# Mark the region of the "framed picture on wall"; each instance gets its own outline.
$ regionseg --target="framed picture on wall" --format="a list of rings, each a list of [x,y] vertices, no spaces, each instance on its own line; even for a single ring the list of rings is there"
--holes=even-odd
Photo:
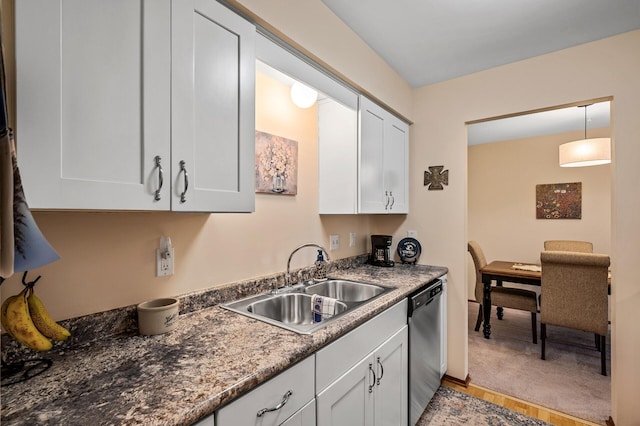
[[[259,131],[255,131],[255,193],[263,193],[287,195],[297,195],[298,146],[298,142],[282,137]]]
[[[581,219],[581,182],[575,183],[540,184],[536,185],[536,219]]]

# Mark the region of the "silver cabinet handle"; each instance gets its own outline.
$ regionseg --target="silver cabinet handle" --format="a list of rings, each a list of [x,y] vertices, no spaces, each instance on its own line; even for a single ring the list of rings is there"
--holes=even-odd
[[[372,367],[374,365],[371,363],[369,363],[369,370],[373,375],[373,384],[370,384],[368,387],[368,392],[371,393],[373,388],[376,383],[376,376],[375,372]]]
[[[276,411],[282,408],[286,404],[293,393],[290,389],[284,395],[282,400],[279,404],[272,408],[264,408],[258,411],[257,413],[257,417],[261,417],[264,414],[268,412]]]
[[[377,357],[377,363],[380,367],[380,376],[377,378],[376,385],[380,386],[380,382],[383,377],[384,373],[384,371],[382,363],[380,361],[380,357]]]
[[[389,195],[388,191],[385,191],[385,210],[387,210],[389,206],[389,200],[390,202]]]
[[[159,185],[157,189],[154,193],[154,200],[156,201],[160,201],[161,199],[160,193],[163,186],[163,173],[164,175],[163,169],[161,165],[161,157],[159,156],[155,156],[154,161],[155,159],[155,165],[158,169],[158,177]]]
[[[182,203],[186,202],[186,195],[188,188],[188,174],[186,168],[186,164],[184,160],[181,160],[179,164],[180,166],[180,172],[184,172],[184,189],[182,193],[180,195],[180,202]]]
[[[389,210],[392,210],[392,208],[394,204],[395,199],[394,198],[392,194],[392,191],[389,191],[389,195],[391,200],[389,208]]]

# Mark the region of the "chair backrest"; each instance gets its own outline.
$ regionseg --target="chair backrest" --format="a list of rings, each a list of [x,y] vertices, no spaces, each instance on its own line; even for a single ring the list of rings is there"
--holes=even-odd
[[[600,254],[553,251],[542,251],[541,256],[542,273],[541,280],[541,298],[540,311],[542,323],[561,326],[606,335],[608,330],[608,268],[610,264],[610,259],[608,255]]]
[[[576,252],[593,253],[593,243],[584,241],[562,240],[548,240],[544,242],[544,250],[553,251],[567,251]]]
[[[482,303],[483,297],[483,286],[480,269],[487,265],[486,258],[480,246],[477,242],[473,241],[468,241],[468,249],[474,262],[476,278],[475,293],[475,297],[477,302]]]

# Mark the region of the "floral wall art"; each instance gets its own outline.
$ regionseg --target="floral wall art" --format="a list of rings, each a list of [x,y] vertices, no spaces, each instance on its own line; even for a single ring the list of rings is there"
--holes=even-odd
[[[297,195],[298,148],[298,142],[282,137],[259,131],[255,131],[255,138],[256,159],[255,164],[255,192],[260,193],[280,194],[287,195]]]
[[[582,191],[581,182],[575,183],[540,184],[536,186],[536,219],[581,219],[581,199]]]

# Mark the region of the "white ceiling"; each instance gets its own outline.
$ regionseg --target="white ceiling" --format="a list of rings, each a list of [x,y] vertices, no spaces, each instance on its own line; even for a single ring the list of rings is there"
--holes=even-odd
[[[468,145],[473,145],[547,135],[576,131],[585,131],[585,107],[570,107],[568,108],[558,109],[508,118],[477,123],[467,126]],[[610,127],[610,102],[601,102],[589,105],[586,109],[587,117],[586,125],[587,129],[587,137],[590,137],[589,129]]]
[[[604,38],[640,28],[640,0],[392,0],[369,0],[365,1],[321,0],[326,5],[407,81],[414,87],[419,87]]]
[[[361,1],[321,0],[326,5],[407,81],[414,87],[420,87],[593,41],[640,28],[640,0],[373,0]],[[573,107],[564,109],[477,124],[468,127],[469,145],[573,131],[584,129],[584,108]],[[588,128],[609,127],[609,106],[607,102],[588,107]]]

